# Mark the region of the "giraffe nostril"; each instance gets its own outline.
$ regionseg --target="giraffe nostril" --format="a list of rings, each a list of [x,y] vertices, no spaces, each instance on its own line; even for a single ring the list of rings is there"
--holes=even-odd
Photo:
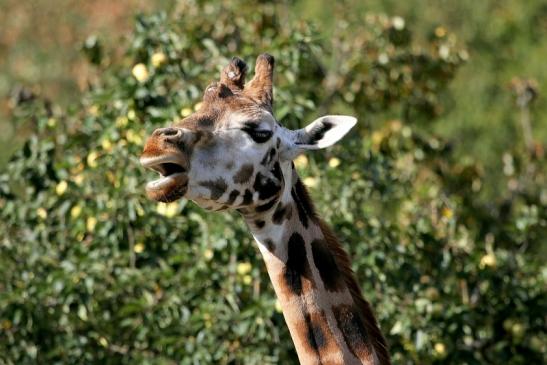
[[[153,133],[156,135],[162,137],[167,140],[170,141],[176,141],[180,139],[182,137],[183,131],[178,128],[168,127],[166,128],[162,128],[158,129]]]

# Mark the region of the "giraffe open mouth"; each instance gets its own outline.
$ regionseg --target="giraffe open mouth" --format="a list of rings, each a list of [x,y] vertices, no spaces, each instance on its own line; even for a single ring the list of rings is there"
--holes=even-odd
[[[146,192],[152,199],[162,201],[170,201],[175,200],[182,196],[186,189],[187,181],[187,170],[184,166],[180,156],[174,155],[163,155],[165,156],[151,157],[141,157],[140,161],[141,165],[157,172],[160,174],[160,178],[147,183],[146,188]]]

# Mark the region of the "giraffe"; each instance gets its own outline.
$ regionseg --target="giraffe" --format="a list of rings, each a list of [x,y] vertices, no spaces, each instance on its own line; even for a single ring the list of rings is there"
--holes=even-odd
[[[390,364],[386,343],[368,303],[364,298],[351,269],[349,257],[327,225],[320,219],[292,161],[303,152],[331,146],[343,137],[356,123],[356,119],[349,116],[323,116],[300,130],[290,130],[282,126],[272,115],[274,57],[263,53],[256,60],[254,77],[245,85],[247,66],[244,61],[236,57],[221,71],[220,82],[213,82],[205,89],[201,109],[169,127],[156,129],[147,140],[140,161],[143,166],[159,173],[161,178],[147,183],[146,192],[149,198],[162,202],[171,202],[183,197],[191,200],[205,209],[215,211],[236,210],[242,215],[258,245],[280,304],[301,364]]]

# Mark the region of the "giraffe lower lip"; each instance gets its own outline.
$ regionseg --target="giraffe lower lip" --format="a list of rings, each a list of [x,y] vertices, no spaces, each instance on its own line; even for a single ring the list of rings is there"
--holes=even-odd
[[[163,176],[159,179],[148,182],[146,186],[146,191],[156,191],[171,188],[176,185],[179,185],[186,182],[185,174],[182,172],[171,174],[167,176]]]
[[[146,186],[146,194],[149,199],[167,203],[180,199],[185,195],[188,188],[188,176],[184,173],[175,173],[167,176],[163,176],[159,179],[149,182]]]

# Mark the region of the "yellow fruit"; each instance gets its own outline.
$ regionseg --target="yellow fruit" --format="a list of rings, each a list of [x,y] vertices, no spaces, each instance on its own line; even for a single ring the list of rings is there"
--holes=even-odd
[[[316,178],[312,177],[306,177],[303,181],[304,184],[309,187],[312,188],[316,187],[318,185],[318,181]]]
[[[79,186],[83,183],[84,178],[82,174],[77,174],[72,177],[72,181]]]
[[[142,63],[137,63],[132,69],[132,73],[136,80],[140,82],[144,82],[149,78],[149,74],[147,69],[145,65]]]
[[[102,140],[101,145],[101,146],[105,151],[110,152],[112,149],[112,144],[110,140],[105,138],[105,139]]]
[[[153,54],[151,58],[151,62],[154,67],[157,68],[161,66],[167,62],[167,56],[162,52],[157,52]]]
[[[375,131],[372,134],[371,138],[372,140],[372,145],[375,149],[379,148],[380,145],[384,137],[382,133],[383,132]]]
[[[135,253],[142,253],[144,251],[145,247],[145,245],[141,242],[135,244],[133,249]]]
[[[76,218],[81,214],[82,208],[81,206],[77,205],[76,205],[72,207],[70,211],[70,214],[72,218]]]
[[[242,262],[244,263],[239,263],[237,266],[237,273],[240,275],[244,275],[248,274],[251,270],[252,267],[250,263],[246,262]]]
[[[249,275],[245,275],[243,278],[243,283],[246,285],[250,285],[252,282],[252,277]]]
[[[97,105],[93,105],[88,108],[88,113],[92,116],[97,116],[99,113],[99,109]]]
[[[393,26],[396,30],[400,30],[404,29],[405,25],[405,21],[402,17],[398,16],[396,16],[392,18],[392,22]]]
[[[127,126],[129,118],[125,116],[121,116],[117,118],[116,117],[115,126],[119,128],[123,128]]]
[[[453,210],[447,207],[444,207],[441,213],[444,218],[451,219],[453,216]]]
[[[444,355],[446,351],[446,348],[444,344],[440,342],[439,342],[435,344],[434,347],[435,352],[439,355]]]
[[[307,166],[308,164],[308,158],[304,155],[299,155],[294,161],[295,166],[298,168],[303,168]]]
[[[204,252],[204,258],[208,261],[212,259],[214,255],[214,252],[210,249],[206,249]]]
[[[329,167],[334,168],[338,167],[341,163],[340,159],[334,157],[330,159],[328,163]]]
[[[86,227],[88,232],[90,232],[94,231],[95,227],[97,223],[97,219],[94,217],[88,217],[86,221]]]
[[[525,327],[520,323],[516,323],[512,325],[511,331],[514,337],[518,338],[522,338],[525,332]]]
[[[436,28],[434,32],[436,36],[440,38],[444,37],[447,33],[446,29],[444,27],[440,26]]]
[[[170,203],[158,203],[157,208],[157,212],[162,215],[170,218],[176,216],[179,211],[179,206],[178,202],[174,202]]]
[[[187,107],[186,108],[182,108],[180,112],[180,114],[182,117],[186,117],[190,115],[192,113],[192,109]]]
[[[128,142],[138,145],[142,144],[143,142],[143,140],[141,136],[137,133],[136,133],[132,130],[128,130],[126,134],[126,138]]]
[[[62,180],[64,181],[61,181],[57,184],[55,189],[56,193],[56,194],[60,196],[64,194],[67,189],[68,185],[66,181]]]
[[[481,258],[479,266],[481,267],[479,268],[494,267],[495,267],[497,263],[497,261],[496,256],[492,253],[488,253]]]
[[[97,162],[96,161],[98,157],[98,153],[95,151],[93,151],[89,153],[86,160],[89,167],[94,168],[98,166]]]
[[[43,208],[38,208],[36,211],[37,214],[40,219],[45,220],[47,217],[47,211]]]

